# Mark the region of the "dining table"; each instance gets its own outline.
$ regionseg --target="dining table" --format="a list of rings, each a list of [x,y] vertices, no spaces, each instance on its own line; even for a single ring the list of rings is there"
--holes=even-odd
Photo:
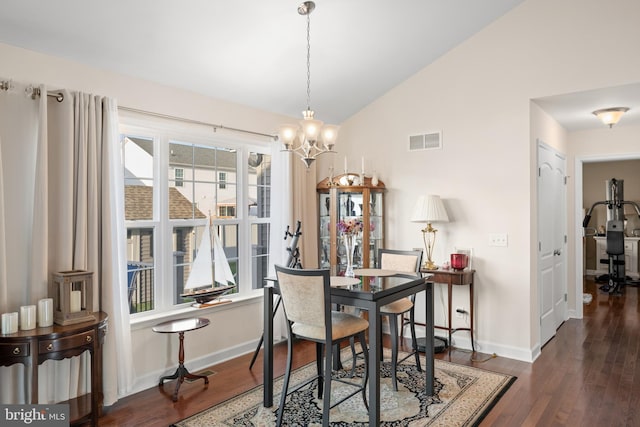
[[[351,306],[368,312],[369,321],[368,336],[369,353],[368,366],[369,426],[380,426],[380,397],[381,385],[379,376],[381,361],[379,356],[382,346],[381,337],[382,323],[379,309],[384,305],[425,290],[425,347],[425,391],[427,395],[434,395],[434,345],[433,283],[428,281],[429,275],[416,275],[386,270],[370,269],[354,270],[356,278],[348,278],[337,276],[331,276],[331,302],[341,306]],[[263,309],[264,324],[263,375],[263,407],[273,407],[273,320],[274,296],[278,295],[277,279],[273,277],[265,278]]]

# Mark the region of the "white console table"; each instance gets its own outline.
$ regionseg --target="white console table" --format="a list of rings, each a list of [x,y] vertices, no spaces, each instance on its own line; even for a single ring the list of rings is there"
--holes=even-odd
[[[638,256],[640,237],[624,237],[624,244],[625,266],[626,275],[636,279],[640,278],[638,260]],[[596,274],[599,275],[608,273],[608,265],[600,263],[600,260],[609,258],[606,252],[606,236],[595,236],[594,239],[596,243]]]

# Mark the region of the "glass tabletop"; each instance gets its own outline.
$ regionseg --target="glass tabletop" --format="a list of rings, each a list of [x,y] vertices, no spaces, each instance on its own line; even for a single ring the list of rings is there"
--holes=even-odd
[[[359,283],[351,285],[332,288],[332,295],[345,295],[349,294],[355,297],[366,299],[375,299],[398,292],[411,287],[422,285],[427,280],[421,276],[402,275],[394,276],[359,276]]]

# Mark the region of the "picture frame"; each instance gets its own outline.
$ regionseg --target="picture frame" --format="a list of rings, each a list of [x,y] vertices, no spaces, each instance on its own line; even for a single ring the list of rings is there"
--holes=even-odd
[[[473,268],[472,263],[472,258],[473,250],[472,248],[464,247],[459,247],[455,246],[453,252],[451,253],[455,253],[466,254],[468,259],[467,268],[464,269],[466,270],[470,270]]]

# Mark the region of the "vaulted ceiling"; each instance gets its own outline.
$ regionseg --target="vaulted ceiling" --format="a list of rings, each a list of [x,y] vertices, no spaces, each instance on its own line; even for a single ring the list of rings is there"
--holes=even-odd
[[[207,95],[216,98],[296,117],[307,107],[307,19],[296,12],[301,0],[188,0],[113,0],[100,2],[81,0],[3,0],[0,16],[0,42]],[[332,123],[340,123],[382,95],[520,4],[524,0],[317,0],[315,9],[310,16],[311,108],[317,111],[317,118]],[[540,99],[540,104],[572,131],[585,125],[568,118],[576,102],[583,102],[585,93]],[[620,99],[624,91],[619,91],[616,99],[604,93],[591,93],[594,109],[610,106],[609,102],[633,102]],[[629,123],[634,117],[633,110],[623,120]]]

